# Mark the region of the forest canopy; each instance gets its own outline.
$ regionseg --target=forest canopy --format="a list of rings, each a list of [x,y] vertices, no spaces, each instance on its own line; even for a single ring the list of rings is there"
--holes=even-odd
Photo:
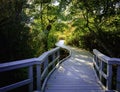
[[[0,44],[1,42],[0,49],[0,63],[8,61],[23,59],[27,58],[36,57],[38,56],[45,51],[50,49],[54,47],[57,40],[62,39],[66,40],[66,44],[67,44],[92,51],[95,48],[112,57],[120,57],[120,23],[120,1],[118,0],[65,0],[0,0]]]

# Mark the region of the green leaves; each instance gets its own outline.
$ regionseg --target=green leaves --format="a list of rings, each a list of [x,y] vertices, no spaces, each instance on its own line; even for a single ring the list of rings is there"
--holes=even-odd
[[[43,48],[51,48],[54,46],[55,40],[56,42],[58,37],[59,38],[58,34],[66,34],[61,36],[61,38],[67,38],[67,39],[70,43],[79,46],[77,47],[91,48],[89,49],[94,48],[94,44],[93,46],[92,43],[97,44],[96,48],[104,49],[109,48],[109,51],[106,53],[112,52],[113,48],[107,45],[109,45],[114,46],[114,42],[119,47],[120,44],[117,43],[117,40],[119,40],[120,20],[120,4],[119,0],[65,0],[36,0],[32,1],[22,0],[1,0],[0,3],[0,41],[2,45],[0,47],[2,55],[0,55],[4,58],[7,58],[11,60],[16,59],[25,58],[29,57],[36,56],[44,51]],[[8,51],[10,54],[6,57],[4,57]],[[30,20],[31,16],[33,18],[31,22]],[[113,40],[108,41],[108,38]],[[89,41],[89,46],[87,42],[87,41]],[[49,27],[49,24],[51,28],[47,28]],[[107,44],[104,42],[109,42]],[[115,49],[113,53],[115,53]],[[95,41],[96,43],[93,42]],[[97,45],[100,44],[99,46]],[[5,49],[8,48],[10,49]]]
[[[120,25],[119,21],[120,15],[120,4],[119,4],[120,2],[116,0],[80,0],[72,0],[72,3],[70,7],[69,11],[72,16],[72,26],[76,28],[75,29],[73,33],[71,34],[67,40],[69,44],[75,45],[79,47],[81,47],[92,50],[92,48],[97,48],[103,51],[108,54],[108,55],[113,56],[119,57],[120,55],[118,53],[120,50],[117,48],[111,48],[116,44],[119,48],[120,44],[117,42],[120,38],[116,33],[118,33],[119,35]],[[96,45],[91,45],[94,44]],[[92,37],[93,36],[95,37]],[[117,38],[114,38],[115,37]]]

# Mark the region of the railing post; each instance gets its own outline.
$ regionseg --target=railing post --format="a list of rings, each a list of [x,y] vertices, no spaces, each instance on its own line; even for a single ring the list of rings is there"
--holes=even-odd
[[[99,73],[98,77],[100,81],[102,80],[100,80],[101,74],[101,62],[103,62],[99,59],[98,58],[97,64],[99,68],[98,73],[99,71]]]
[[[58,61],[59,63],[60,55],[60,48],[57,52],[57,56],[59,57]]]
[[[48,65],[48,56],[44,62],[44,70]]]
[[[31,83],[29,85],[29,92],[33,92],[33,66],[29,66],[28,72],[28,74],[29,72],[28,77],[31,81]]]
[[[99,67],[99,60],[97,56],[96,55],[96,60],[95,60],[98,67]]]
[[[44,62],[44,70],[48,65],[49,63],[48,56]],[[48,72],[48,68],[46,72],[47,74]]]
[[[98,62],[98,59],[96,55],[94,55],[94,58],[95,62]]]
[[[53,53],[52,57],[52,61],[54,61],[55,57],[55,53]],[[54,68],[55,66],[55,62],[52,67]]]
[[[36,65],[37,78],[37,83],[36,81],[37,85],[37,91],[40,91],[41,89],[41,65],[39,64]]]
[[[103,71],[104,66],[104,62],[102,60],[100,63],[100,80],[102,83],[102,74],[101,74]]]
[[[120,92],[120,65],[118,65],[117,70],[117,89],[116,87],[117,91],[119,91]]]
[[[106,85],[108,90],[111,90],[112,80],[112,64],[107,64],[107,84]]]

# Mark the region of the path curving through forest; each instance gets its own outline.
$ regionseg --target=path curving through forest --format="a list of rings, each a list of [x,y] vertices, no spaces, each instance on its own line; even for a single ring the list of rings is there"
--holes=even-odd
[[[60,40],[56,45],[71,50],[71,57],[66,60],[63,62],[61,64],[52,74],[48,80],[47,84],[46,85],[45,92],[104,92],[104,91],[99,84],[93,68],[92,56],[93,55],[88,52],[87,51],[72,47],[68,46],[65,46],[64,44],[64,40]]]

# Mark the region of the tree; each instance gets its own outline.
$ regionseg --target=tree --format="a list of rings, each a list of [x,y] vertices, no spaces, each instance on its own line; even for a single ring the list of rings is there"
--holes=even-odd
[[[91,51],[94,48],[100,49],[101,50],[106,52],[103,52],[111,56],[120,56],[118,53],[120,52],[120,50],[117,48],[119,46],[118,41],[120,40],[119,36],[117,36],[119,32],[119,27],[118,27],[120,24],[119,25],[120,8],[120,4],[119,0],[101,0],[103,1],[97,0],[72,0],[69,5],[70,7],[69,12],[72,16],[73,26],[77,27],[76,28],[75,33],[78,34],[77,32],[79,31],[79,35],[76,36],[78,37],[72,37],[76,40],[73,41],[77,40],[78,45],[84,45],[85,48],[90,48]],[[95,36],[90,39],[86,39],[87,37],[88,36]],[[85,44],[89,41],[91,42],[89,44]],[[91,46],[88,45],[91,43]],[[84,34],[84,38],[83,35],[80,34]],[[116,48],[112,48],[115,47],[116,47]],[[74,34],[73,36],[75,36]],[[117,45],[117,47],[115,46]]]

